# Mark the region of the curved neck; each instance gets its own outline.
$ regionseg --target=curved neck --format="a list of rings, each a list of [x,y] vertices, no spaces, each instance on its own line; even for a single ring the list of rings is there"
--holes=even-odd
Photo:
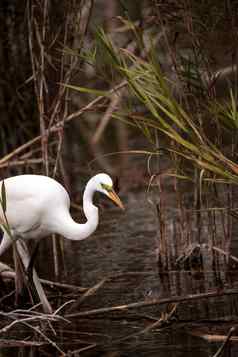
[[[93,197],[95,190],[91,180],[87,184],[84,192],[83,199],[83,207],[84,213],[87,219],[86,223],[82,224],[76,223],[72,218],[69,211],[63,213],[63,218],[61,214],[61,219],[60,224],[56,232],[68,239],[73,240],[82,240],[90,236],[96,229],[98,225],[99,217],[98,213],[98,209],[93,203]]]

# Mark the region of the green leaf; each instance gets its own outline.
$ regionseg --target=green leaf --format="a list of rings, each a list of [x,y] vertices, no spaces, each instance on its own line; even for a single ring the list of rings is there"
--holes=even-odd
[[[107,96],[109,95],[108,91],[97,90],[95,89],[83,87],[78,86],[74,85],[66,84],[62,83],[60,83],[64,86],[70,89],[72,89],[80,92],[85,93],[93,94],[99,96]]]

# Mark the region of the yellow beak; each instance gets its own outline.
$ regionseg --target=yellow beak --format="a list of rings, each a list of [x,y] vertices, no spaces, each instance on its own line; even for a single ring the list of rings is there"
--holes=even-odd
[[[115,192],[114,190],[110,190],[108,193],[109,198],[117,205],[122,209],[124,210],[125,209],[124,206],[121,201],[119,197]]]

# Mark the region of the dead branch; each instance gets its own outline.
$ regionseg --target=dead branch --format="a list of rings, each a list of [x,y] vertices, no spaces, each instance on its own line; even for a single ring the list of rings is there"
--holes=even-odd
[[[167,298],[159,299],[158,298],[131,303],[130,304],[120,305],[89,310],[71,314],[67,314],[65,318],[82,317],[96,315],[111,312],[118,311],[122,311],[130,309],[145,307],[156,305],[162,305],[170,303],[176,303],[188,301],[194,301],[198,300],[224,296],[234,295],[238,295],[238,289],[228,289],[223,291],[217,290],[205,293],[195,294],[189,294],[185,296],[176,296]]]
[[[92,145],[96,145],[100,139],[108,124],[111,118],[113,113],[117,108],[120,102],[123,93],[122,89],[119,93],[115,93],[111,95],[110,103],[96,130],[93,136],[91,141]]]

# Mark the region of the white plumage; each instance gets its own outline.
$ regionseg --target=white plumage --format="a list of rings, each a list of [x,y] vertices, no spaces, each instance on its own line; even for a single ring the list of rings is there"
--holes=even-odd
[[[120,208],[123,208],[121,201],[113,189],[113,183],[111,177],[103,173],[95,176],[90,179],[87,184],[83,196],[83,208],[87,221],[83,224],[76,223],[72,218],[69,211],[70,205],[70,199],[68,194],[64,187],[55,180],[49,177],[40,175],[21,175],[8,178],[4,180],[6,192],[6,216],[10,229],[12,238],[8,236],[5,229],[2,241],[0,245],[0,255],[11,245],[12,239],[40,239],[53,233],[57,233],[68,239],[75,240],[81,240],[86,238],[92,234],[97,228],[99,218],[98,209],[93,203],[93,196],[96,190],[111,198]],[[0,207],[0,219],[2,223],[6,223],[2,209]],[[3,185],[1,180],[0,186]]]

